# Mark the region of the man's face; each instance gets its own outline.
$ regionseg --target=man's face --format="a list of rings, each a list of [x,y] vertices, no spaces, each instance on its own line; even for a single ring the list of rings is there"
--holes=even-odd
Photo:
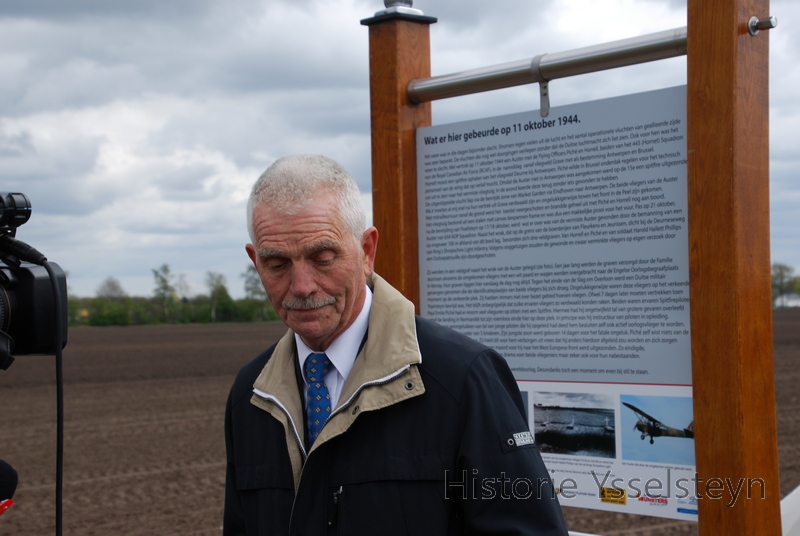
[[[273,307],[281,319],[314,351],[323,351],[354,322],[364,305],[366,277],[372,272],[377,241],[377,231],[374,227],[365,231],[359,244],[350,231],[341,223],[333,194],[324,193],[317,196],[304,211],[288,216],[271,211],[263,204],[256,207],[253,214],[253,224],[256,244],[247,244],[246,250],[260,276]]]

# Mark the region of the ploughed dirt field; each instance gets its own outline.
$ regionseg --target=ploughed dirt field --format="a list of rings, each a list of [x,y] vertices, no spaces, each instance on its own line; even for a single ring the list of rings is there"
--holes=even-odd
[[[224,477],[223,419],[227,392],[238,368],[285,332],[281,324],[231,324],[72,329],[64,356],[65,398],[65,464],[63,498],[64,535],[221,535]],[[54,357],[21,355],[7,371],[0,371],[0,457],[13,465],[20,475],[14,506],[0,517],[0,535],[54,535],[56,415]],[[775,311],[775,364],[782,496],[800,485],[800,310]],[[658,535],[697,534],[696,524],[642,516],[565,508],[569,529],[606,535]]]

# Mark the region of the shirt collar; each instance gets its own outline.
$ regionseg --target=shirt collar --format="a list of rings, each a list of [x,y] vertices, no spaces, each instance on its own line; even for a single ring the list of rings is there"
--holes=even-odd
[[[366,285],[365,300],[362,309],[353,324],[335,340],[331,344],[324,352],[342,378],[347,379],[368,328],[370,311],[373,300],[372,290]],[[300,368],[303,372],[305,361],[310,354],[315,352],[304,343],[299,335],[294,333]]]

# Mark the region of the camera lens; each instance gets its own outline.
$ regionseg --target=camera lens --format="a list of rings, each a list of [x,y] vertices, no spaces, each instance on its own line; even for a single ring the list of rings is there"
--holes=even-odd
[[[12,193],[0,192],[0,227],[19,227],[28,221],[31,215],[31,204],[27,196],[21,193]]]

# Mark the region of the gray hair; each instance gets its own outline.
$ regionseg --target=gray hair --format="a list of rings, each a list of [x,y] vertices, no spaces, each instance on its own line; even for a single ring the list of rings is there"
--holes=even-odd
[[[256,207],[264,203],[273,211],[287,215],[295,214],[307,208],[319,193],[330,192],[335,195],[338,207],[338,216],[345,227],[349,229],[359,245],[363,233],[366,228],[366,217],[359,189],[355,181],[343,167],[331,159],[324,156],[302,154],[283,157],[272,164],[259,178],[254,185],[247,204],[247,224],[251,242],[257,246],[253,221],[253,214]]]

